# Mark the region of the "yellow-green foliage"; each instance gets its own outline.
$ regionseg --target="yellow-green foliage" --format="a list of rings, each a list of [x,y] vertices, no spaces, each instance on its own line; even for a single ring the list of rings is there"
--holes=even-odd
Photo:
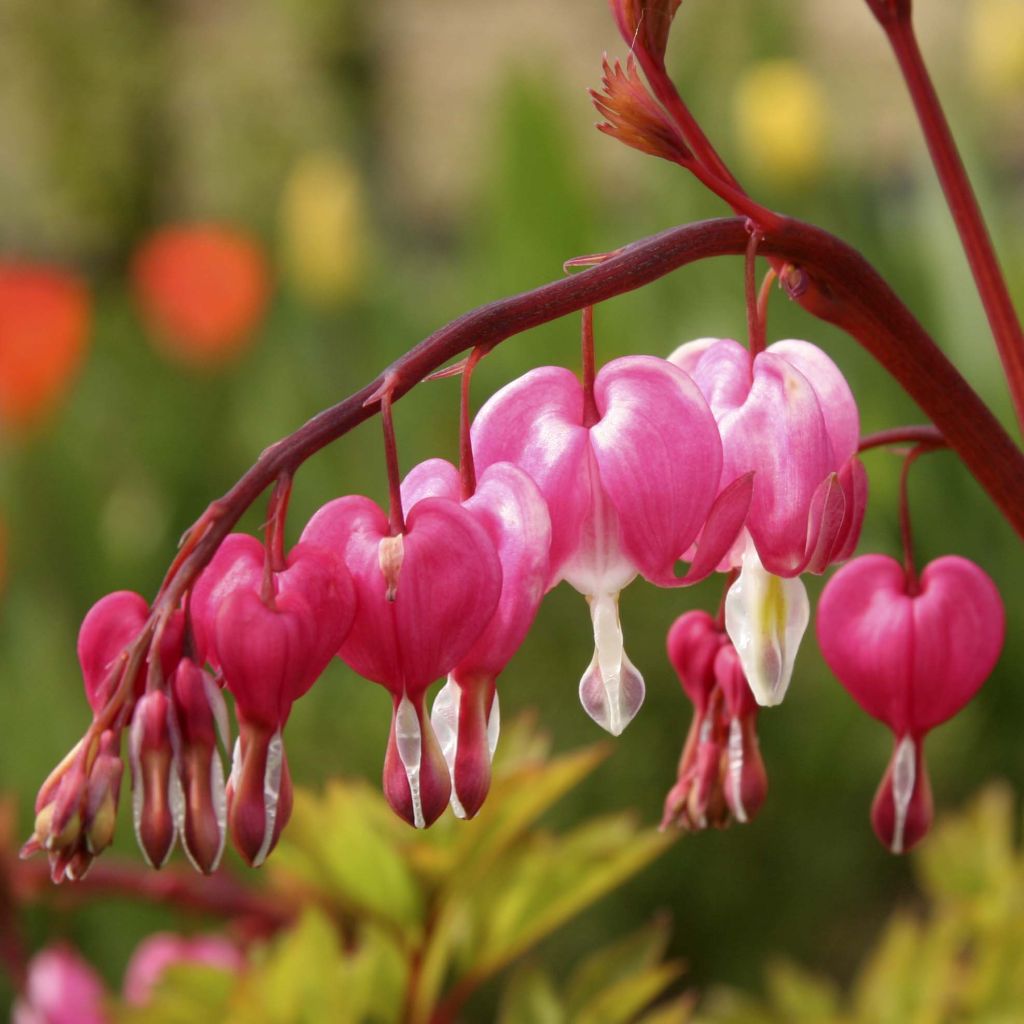
[[[844,998],[835,984],[785,963],[768,969],[765,999],[754,1000],[728,989],[710,992],[694,1024],[1015,1024],[1024,1019],[1024,852],[1015,841],[1014,797],[1005,785],[994,784],[984,790],[964,812],[941,823],[913,856],[917,877],[930,906],[924,915],[899,910],[889,922]]]
[[[575,915],[644,867],[671,844],[672,838],[638,826],[630,815],[601,816],[560,832],[547,829],[538,820],[559,799],[588,776],[606,756],[603,745],[550,759],[546,742],[521,723],[505,731],[489,800],[476,819],[464,823],[447,816],[428,832],[416,832],[394,817],[378,792],[362,781],[331,781],[322,795],[297,792],[293,818],[269,865],[270,887],[294,902],[299,911],[295,924],[251,952],[248,969],[236,979],[206,967],[178,966],[167,973],[152,1003],[140,1009],[120,1008],[117,1019],[125,1024],[347,1024],[412,1024],[458,1020],[466,998]],[[504,989],[501,1024],[679,1024],[688,1018],[688,1003],[675,1001],[645,1013],[681,973],[680,964],[661,962],[667,940],[667,925],[661,922],[590,957],[557,989],[538,967],[523,964]]]

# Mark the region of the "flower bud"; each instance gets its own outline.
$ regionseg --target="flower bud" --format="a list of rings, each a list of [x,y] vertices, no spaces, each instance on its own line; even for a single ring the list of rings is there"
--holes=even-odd
[[[443,813],[451,796],[451,781],[447,764],[430,723],[423,710],[422,697],[414,704],[406,695],[395,700],[383,775],[384,793],[393,810],[415,828],[426,828]]]
[[[260,867],[276,844],[283,829],[290,817],[293,798],[292,786],[281,731],[240,718],[238,739],[235,746],[232,770],[227,786],[228,826],[234,846],[251,867]]]
[[[182,814],[178,827],[186,854],[197,869],[208,874],[217,868],[225,845],[227,817],[226,791],[223,765],[218,748],[218,738],[226,747],[228,738],[227,712],[222,694],[210,675],[189,659],[182,659],[171,683],[179,738],[178,768],[183,797]]]
[[[929,830],[933,816],[933,804],[930,782],[923,758],[921,741],[905,735],[896,744],[893,755],[873,800],[871,811],[872,827],[880,840],[892,853],[901,854],[912,848]]]
[[[85,802],[84,828],[86,849],[94,857],[111,844],[114,835],[121,783],[124,765],[119,755],[120,735],[108,730],[101,735],[99,752],[90,772]]]
[[[166,695],[159,690],[145,695],[136,706],[130,729],[130,761],[132,769],[133,817],[137,841],[148,863],[155,868],[163,867],[170,855],[176,838],[176,819],[180,812],[181,792],[173,746],[170,720],[171,708]]]

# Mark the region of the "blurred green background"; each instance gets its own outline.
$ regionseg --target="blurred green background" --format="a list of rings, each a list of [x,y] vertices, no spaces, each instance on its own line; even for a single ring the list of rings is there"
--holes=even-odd
[[[43,425],[0,435],[0,513],[6,532],[6,567],[0,606],[0,787],[16,795],[26,836],[36,787],[89,721],[73,647],[79,621],[98,596],[121,587],[153,594],[183,529],[273,441],[365,382],[427,333],[475,305],[556,278],[566,257],[615,247],[666,226],[725,212],[685,174],[599,136],[585,88],[599,84],[601,52],[625,56],[602,0],[430,0],[358,4],[350,0],[65,0],[59,5],[0,0],[0,258],[51,262],[78,269],[95,297],[90,350],[63,403]],[[742,0],[727,4],[685,3],[670,48],[670,69],[701,122],[749,189],[765,203],[832,230],[866,253],[1008,425],[1009,400],[968,271],[882,37],[861,2]],[[890,911],[917,900],[907,865],[878,846],[867,811],[890,751],[887,731],[861,713],[827,673],[809,636],[785,707],[761,715],[760,734],[772,792],[751,826],[690,837],[544,947],[555,969],[668,909],[690,984],[757,985],[765,959],[782,954],[847,980]],[[920,562],[953,551],[981,562],[1007,601],[1007,640],[1001,663],[977,700],[928,742],[937,806],[954,806],[994,775],[1022,784],[1024,561],[1019,541],[951,454],[918,462],[911,486]],[[1018,308],[1024,303],[1024,6],[1018,0],[919,3],[923,43],[990,223]],[[194,221],[230,223],[263,240],[276,282],[270,311],[242,358],[215,372],[181,368],[150,344],[130,294],[127,269],[133,248],[157,225]],[[569,820],[626,806],[657,822],[688,722],[688,708],[663,654],[666,627],[685,608],[718,604],[720,580],[681,593],[633,584],[621,601],[628,652],[648,681],[647,704],[603,766],[561,814]],[[637,352],[663,354],[695,336],[744,336],[741,260],[719,260],[688,268],[596,311],[599,359]],[[561,751],[595,740],[596,729],[578,706],[575,687],[592,649],[584,601],[563,586],[547,597],[533,632],[502,678],[502,715],[535,706]],[[379,776],[388,724],[388,696],[337,664],[296,708],[288,729],[294,779],[313,788],[336,773]],[[912,404],[853,343],[775,295],[769,310],[769,338],[804,337],[825,347],[845,371],[860,402],[864,432],[922,419]],[[342,493],[386,494],[378,430],[370,423],[313,459],[299,474],[292,505],[292,537],[319,504]],[[30,935],[39,945],[56,930],[74,940],[113,981],[138,938],[167,915],[114,901],[57,919],[31,914]],[[457,383],[441,381],[422,385],[396,409],[402,465],[456,453]],[[579,324],[572,318],[509,341],[482,364],[473,381],[477,401],[540,362],[576,365]],[[881,451],[867,456],[873,496],[860,550],[898,553],[897,458]],[[124,800],[117,847],[133,851]]]

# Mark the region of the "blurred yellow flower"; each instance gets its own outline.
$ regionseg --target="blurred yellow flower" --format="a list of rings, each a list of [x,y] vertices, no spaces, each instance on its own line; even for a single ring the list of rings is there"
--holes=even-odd
[[[1015,102],[1020,102],[1020,94],[1024,86],[1024,0],[974,0],[968,11],[967,32],[967,64],[971,79],[982,93],[995,98],[1013,98]]]
[[[823,164],[826,132],[827,104],[818,82],[796,60],[776,59],[759,62],[749,69],[737,83],[733,101],[736,137],[745,163],[766,179],[781,183],[801,184],[817,176]]]
[[[279,221],[283,263],[295,289],[306,300],[318,305],[337,305],[350,298],[361,284],[366,253],[365,199],[362,185],[354,166],[342,155],[321,152],[306,155],[297,163],[288,178],[281,198]]]

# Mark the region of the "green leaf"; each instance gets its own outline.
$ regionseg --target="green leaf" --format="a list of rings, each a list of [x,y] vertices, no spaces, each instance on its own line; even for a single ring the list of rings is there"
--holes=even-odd
[[[652,1004],[683,972],[682,963],[675,962],[656,965],[622,978],[594,996],[570,1018],[575,1024],[629,1024],[641,1012]]]
[[[576,1014],[594,996],[621,980],[658,964],[664,954],[669,939],[671,926],[666,914],[644,927],[590,955],[573,971],[566,988],[566,1003],[570,1013]]]
[[[836,1020],[840,1012],[839,1003],[839,993],[831,982],[787,962],[776,962],[767,969],[767,985],[769,996],[777,1019],[793,1023],[820,1024]]]
[[[666,1003],[661,1004],[637,1019],[636,1024],[688,1024],[693,1018],[693,1012],[696,999],[695,994],[687,993]]]
[[[673,843],[675,838],[652,830],[639,833],[629,816],[613,816],[593,821],[555,840],[542,837],[508,855],[495,866],[493,878],[502,880],[500,886],[479,887],[470,893],[476,926],[474,940],[466,949],[463,966],[473,977],[482,978],[493,974],[593,902],[653,861]]]
[[[503,992],[497,1024],[568,1024],[573,1018],[568,1015],[549,976],[536,965],[528,964],[515,971]]]
[[[270,865],[275,882],[282,888],[311,888],[328,893],[341,908],[397,925],[407,930],[417,928],[423,917],[423,901],[414,878],[400,853],[400,828],[406,827],[395,819],[381,797],[363,784],[332,780],[321,798],[297,789],[292,818]]]
[[[237,976],[232,972],[203,964],[181,963],[171,965],[160,978],[148,1003],[144,1007],[130,1006],[112,1008],[111,1015],[115,1024],[221,1024],[226,1018],[229,1000],[237,982]]]

